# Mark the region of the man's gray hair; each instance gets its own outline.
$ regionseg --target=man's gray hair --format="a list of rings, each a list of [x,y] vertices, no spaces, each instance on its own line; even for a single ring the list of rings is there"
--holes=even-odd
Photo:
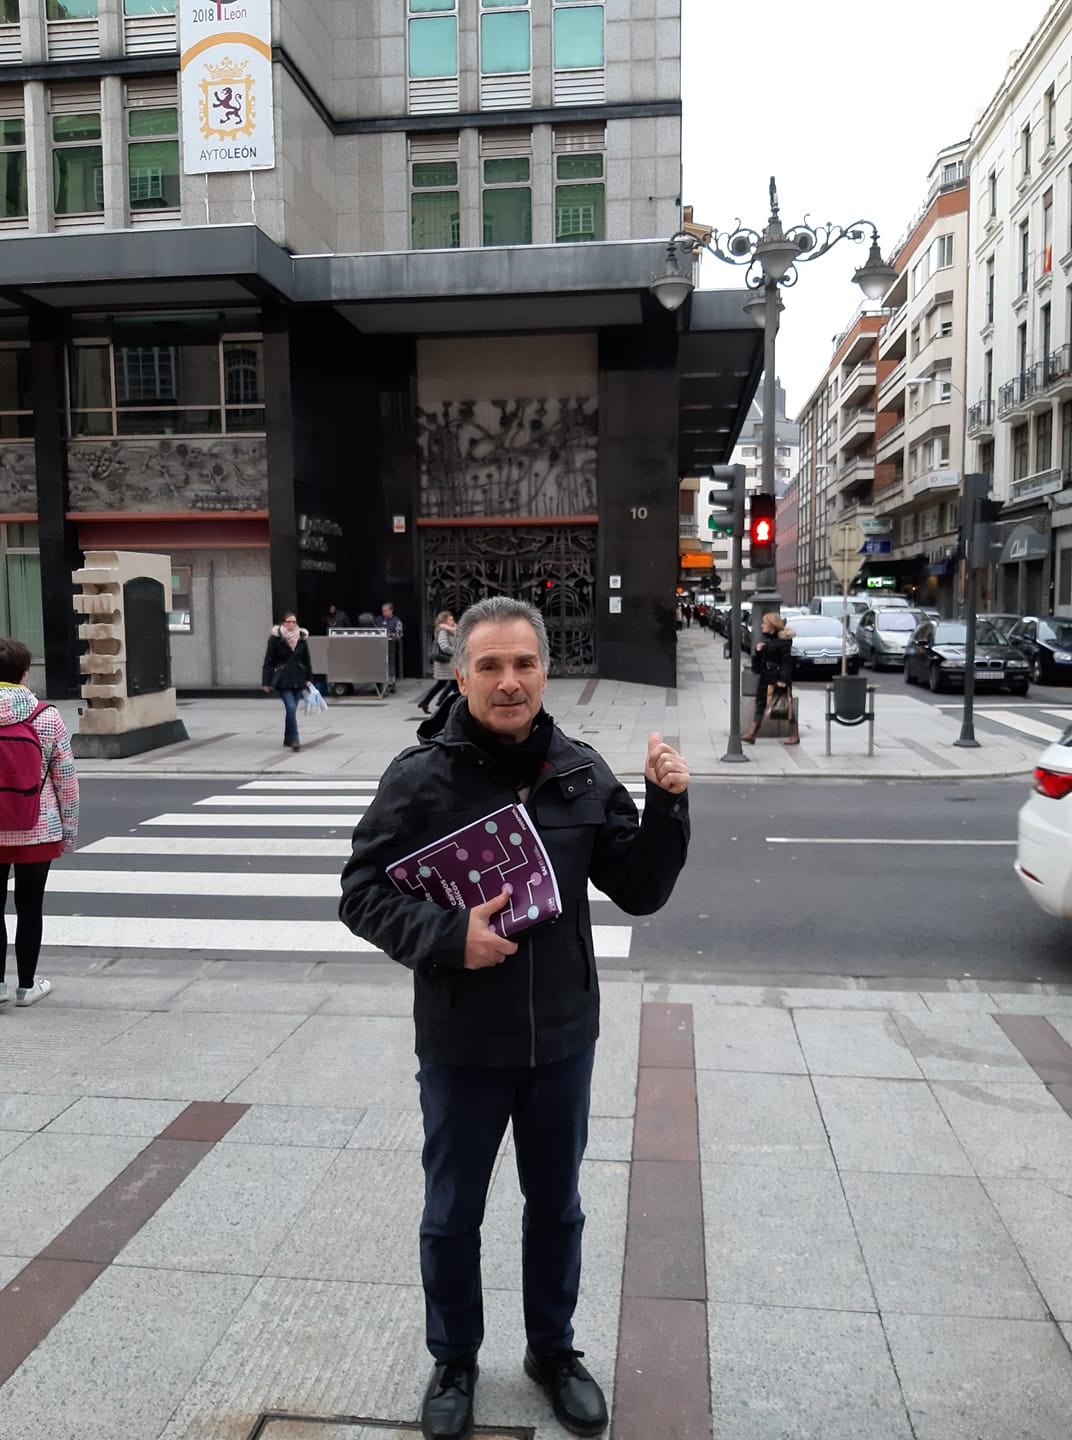
[[[453,658],[456,667],[464,676],[468,668],[468,644],[473,628],[483,623],[501,624],[521,620],[528,622],[535,632],[540,662],[545,672],[549,670],[550,661],[549,644],[545,623],[539,610],[526,602],[505,596],[493,596],[474,603],[464,613],[458,623],[454,641]]]

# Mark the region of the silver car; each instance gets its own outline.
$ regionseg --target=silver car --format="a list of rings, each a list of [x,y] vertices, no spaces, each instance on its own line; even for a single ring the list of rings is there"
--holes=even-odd
[[[841,666],[843,636],[845,641],[846,667],[849,674],[857,674],[860,664],[858,647],[851,634],[847,634],[840,619],[812,614],[791,620],[788,628],[792,630],[792,662],[794,679],[829,678],[840,672]]]
[[[917,625],[925,618],[922,612],[899,607],[871,609],[862,616],[854,632],[862,665],[870,664],[876,672],[885,667],[901,669],[904,663],[905,647]]]

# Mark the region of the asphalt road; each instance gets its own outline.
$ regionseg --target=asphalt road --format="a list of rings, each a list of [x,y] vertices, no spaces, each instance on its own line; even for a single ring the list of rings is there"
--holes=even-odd
[[[662,975],[749,975],[764,983],[786,975],[1072,981],[1069,928],[1037,911],[1012,871],[1017,811],[1025,795],[1024,781],[895,783],[827,783],[809,779],[766,783],[696,782],[692,788],[694,838],[690,861],[670,904],[657,917],[627,917],[605,903],[597,907],[601,923],[632,926],[629,959],[606,963]],[[49,908],[78,915],[332,919],[334,902],[303,896],[300,875],[337,871],[342,861],[302,856],[302,830],[290,830],[284,852],[268,860],[223,856],[213,861],[91,854],[70,862],[87,869],[191,869],[206,865],[239,875],[254,869],[280,872],[279,894],[256,899],[159,894],[54,895]],[[142,821],[165,812],[189,811],[204,796],[236,792],[238,780],[146,780],[86,780],[80,843],[134,832]],[[312,957],[275,951],[264,957],[275,963]],[[345,840],[349,827],[340,823],[333,836]],[[169,957],[160,953],[156,960],[165,973]]]

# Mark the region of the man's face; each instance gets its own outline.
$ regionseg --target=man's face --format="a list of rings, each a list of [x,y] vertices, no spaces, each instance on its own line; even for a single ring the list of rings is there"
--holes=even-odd
[[[526,619],[502,622],[482,622],[472,629],[468,644],[468,669],[466,675],[456,670],[456,678],[474,719],[506,743],[517,743],[527,738],[540,708],[548,677],[540,659],[535,630]]]
[[[381,613],[384,618],[390,618],[393,614],[393,606],[385,603],[381,608]]]

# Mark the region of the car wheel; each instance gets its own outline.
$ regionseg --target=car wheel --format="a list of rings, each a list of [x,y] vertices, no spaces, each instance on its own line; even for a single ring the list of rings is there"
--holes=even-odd
[[[1032,661],[1031,672],[1031,680],[1036,684],[1040,685],[1044,683],[1044,672],[1040,658],[1036,655]]]
[[[341,682],[333,682],[328,685],[328,693],[333,697],[341,697],[347,695],[351,688],[347,683]]]
[[[906,660],[904,667],[904,679],[906,684],[909,685],[916,684],[917,682],[911,671],[910,664]]]
[[[939,665],[932,663],[929,668],[929,673],[928,678],[930,690],[934,693],[939,693],[945,690],[946,687],[944,678]]]
[[[1013,695],[1026,696],[1029,691],[1029,681],[1026,679],[1010,682],[1008,688]]]

